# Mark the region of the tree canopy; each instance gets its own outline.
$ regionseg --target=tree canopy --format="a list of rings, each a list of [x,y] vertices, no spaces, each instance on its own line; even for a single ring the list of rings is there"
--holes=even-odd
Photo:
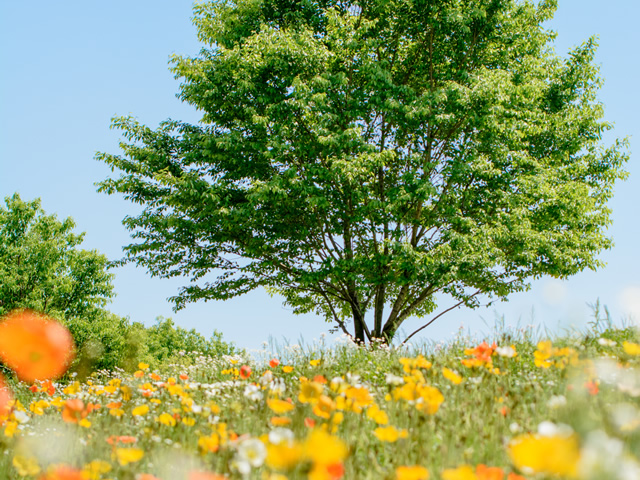
[[[162,277],[185,275],[189,281],[173,299],[178,309],[190,301],[231,298],[259,287],[281,294],[297,313],[316,312],[361,342],[375,337],[390,341],[406,318],[434,313],[437,294],[449,294],[457,305],[478,306],[478,294],[501,299],[529,287],[531,279],[546,275],[562,278],[602,265],[596,254],[612,245],[604,230],[610,222],[609,200],[616,180],[624,177],[625,142],[604,145],[603,134],[613,126],[603,119],[603,107],[596,95],[601,82],[593,61],[597,42],[592,37],[561,58],[553,49],[554,33],[543,26],[555,12],[555,1],[481,0],[286,0],[224,0],[195,5],[195,24],[204,47],[197,57],[173,56],[173,72],[182,80],[180,98],[203,113],[199,124],[168,120],[154,130],[129,117],[114,119],[113,126],[123,132],[122,155],[101,153],[96,156],[120,174],[98,184],[101,192],[118,193],[145,207],[141,214],[124,219],[135,241],[126,248],[127,259]]]
[[[0,204],[0,316],[15,309],[28,308],[62,319],[80,318],[88,320],[94,317],[113,295],[112,274],[107,272],[108,262],[107,257],[94,250],[84,250],[79,248],[85,234],[74,234],[75,223],[70,217],[60,222],[55,215],[47,215],[41,207],[41,200],[23,201],[18,194],[5,198],[6,208]]]

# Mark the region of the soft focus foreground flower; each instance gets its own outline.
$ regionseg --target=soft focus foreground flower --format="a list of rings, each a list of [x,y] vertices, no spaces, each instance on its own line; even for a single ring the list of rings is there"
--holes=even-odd
[[[400,466],[395,470],[396,476],[396,480],[429,480],[429,474],[428,470],[424,467],[420,466]]]
[[[508,444],[508,452],[515,466],[526,473],[554,474],[573,478],[577,476],[578,463],[580,459],[578,440],[575,434],[564,434],[559,433],[551,435],[527,434],[515,438]]]
[[[37,475],[41,471],[39,465],[37,461],[34,457],[21,455],[15,455],[12,460],[12,464],[15,469],[20,476],[30,476]]]
[[[62,411],[62,417],[65,422],[72,423],[77,423],[86,417],[88,413],[86,409],[83,401],[79,399],[70,399],[65,402],[64,407]]]
[[[243,379],[247,379],[251,376],[252,372],[251,368],[247,365],[242,365],[239,371],[239,377]]]
[[[189,473],[188,480],[228,480],[228,477],[220,475],[213,473],[198,471],[193,471]]]
[[[305,452],[305,456],[315,464],[331,465],[332,464],[340,463],[348,456],[348,449],[344,441],[337,437],[331,435],[323,430],[314,429],[310,434],[306,441],[304,446]]]
[[[54,320],[27,310],[23,310],[8,314],[0,324],[0,359],[13,370],[21,380],[32,383],[37,379],[44,380],[61,376],[66,370],[72,360],[74,347],[72,336],[66,328]]]
[[[115,457],[120,465],[125,466],[131,463],[136,462],[140,460],[144,457],[144,450],[137,448],[115,448]]]
[[[623,348],[625,352],[629,355],[636,356],[640,355],[640,346],[639,344],[626,341],[624,341],[623,344]]]
[[[461,383],[463,379],[462,378],[458,373],[445,367],[442,369],[442,373],[445,378],[454,384],[457,385]]]
[[[66,466],[59,466],[49,471],[44,475],[40,477],[40,480],[84,480],[85,478],[81,470]]]
[[[11,405],[12,397],[9,389],[5,382],[1,374],[0,377],[0,426],[9,414],[11,410]]]
[[[504,472],[502,468],[496,467],[490,467],[483,464],[476,465],[476,474],[477,480],[503,480],[504,476]]]
[[[233,467],[240,473],[243,475],[248,475],[251,471],[252,468],[260,467],[264,462],[267,456],[267,450],[263,442],[256,438],[248,438],[240,443],[238,447],[237,453],[232,463]]]
[[[468,465],[464,465],[458,467],[454,469],[446,469],[442,472],[441,476],[442,480],[477,480],[477,477],[472,467]]]
[[[404,429],[399,430],[392,426],[385,427],[379,427],[374,430],[373,433],[380,441],[393,443],[399,439],[408,437],[408,430]]]
[[[283,413],[289,412],[295,408],[293,404],[289,402],[275,398],[269,398],[266,402],[269,408],[275,413],[279,415]]]

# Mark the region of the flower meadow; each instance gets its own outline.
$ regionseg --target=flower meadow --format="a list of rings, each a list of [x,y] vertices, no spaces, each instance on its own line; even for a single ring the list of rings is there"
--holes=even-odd
[[[460,338],[447,345],[393,348],[383,346],[359,347],[345,340],[329,347],[320,344],[307,347],[289,346],[259,355],[184,356],[184,362],[154,366],[140,362],[136,371],[96,371],[82,378],[73,371],[72,343],[66,330],[56,322],[25,310],[0,320],[0,357],[6,375],[0,379],[0,478],[50,480],[135,480],[306,479],[313,480],[368,479],[411,480],[640,479],[640,348],[634,328],[609,328],[552,340],[538,339],[524,329],[481,341]]]

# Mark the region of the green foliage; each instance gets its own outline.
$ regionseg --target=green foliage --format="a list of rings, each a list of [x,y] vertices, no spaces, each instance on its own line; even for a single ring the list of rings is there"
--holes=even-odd
[[[222,341],[222,333],[214,331],[212,337],[207,339],[194,329],[188,330],[178,326],[169,318],[158,317],[155,325],[148,327],[145,331],[146,358],[150,359],[155,364],[164,362],[180,360],[180,356],[194,362],[197,356],[219,357],[223,355],[233,355],[240,351],[232,344]]]
[[[25,203],[17,193],[5,199],[6,207],[0,206],[0,315],[19,308],[27,308],[39,311],[58,318],[77,318],[94,319],[101,314],[101,309],[113,295],[112,274],[108,273],[108,259],[95,250],[80,249],[84,234],[72,233],[75,225],[71,217],[60,222],[55,215],[46,215],[40,205],[40,199]]]
[[[101,192],[118,193],[145,207],[141,215],[123,220],[137,242],[126,247],[127,258],[160,277],[188,276],[189,282],[174,299],[177,309],[191,301],[230,298],[260,287],[283,295],[296,313],[316,312],[346,331],[351,320],[356,341],[382,337],[389,342],[407,317],[428,315],[436,309],[436,294],[449,294],[459,305],[478,306],[478,294],[501,299],[528,288],[531,279],[546,275],[562,278],[602,265],[596,254],[612,245],[603,231],[610,222],[609,201],[615,180],[624,178],[624,141],[604,146],[602,134],[611,129],[596,94],[601,82],[593,60],[597,43],[592,37],[563,58],[555,54],[552,43],[555,34],[542,26],[554,15],[555,3],[511,0],[413,1],[395,0],[283,2],[276,0],[240,0],[195,5],[195,22],[205,47],[198,57],[174,57],[174,72],[182,81],[180,97],[204,114],[198,125],[166,120],[155,131],[130,118],[116,118],[112,126],[123,131],[123,156],[101,153],[96,157],[121,175],[99,183]],[[202,281],[210,272],[218,275],[214,281]],[[367,324],[366,313],[373,312],[373,322]]]

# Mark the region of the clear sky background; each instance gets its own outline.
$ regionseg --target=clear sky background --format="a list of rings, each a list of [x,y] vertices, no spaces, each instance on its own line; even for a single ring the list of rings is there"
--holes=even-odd
[[[169,54],[196,55],[200,48],[192,22],[191,0],[112,0],[105,2],[66,0],[56,2],[37,0],[29,2],[0,2],[0,200],[17,192],[27,201],[40,196],[46,212],[76,219],[77,231],[87,232],[83,248],[99,250],[113,260],[122,257],[121,247],[129,242],[129,234],[121,224],[123,217],[138,210],[120,197],[97,194],[94,184],[110,175],[107,167],[93,159],[96,151],[118,153],[119,132],[108,129],[112,116],[132,114],[151,127],[168,118],[197,122],[199,114],[175,97],[180,84],[168,70]],[[600,256],[608,266],[595,273],[586,271],[564,282],[551,279],[537,280],[529,292],[511,296],[510,301],[472,311],[460,309],[445,315],[415,338],[442,340],[450,338],[461,326],[480,337],[490,331],[496,317],[504,316],[507,325],[543,325],[552,331],[585,326],[592,315],[587,305],[601,299],[617,322],[632,315],[640,319],[640,260],[639,247],[640,171],[634,152],[639,152],[640,112],[639,79],[640,3],[636,0],[559,0],[559,10],[549,26],[558,32],[556,51],[562,55],[592,35],[599,35],[598,63],[606,83],[600,92],[607,120],[615,121],[615,130],[606,139],[631,137],[630,179],[616,186],[615,198],[610,203],[614,220],[609,232],[616,246]],[[178,324],[209,336],[215,329],[242,348],[257,349],[268,339],[311,342],[330,326],[312,315],[295,316],[277,299],[260,290],[229,301],[193,304],[175,314],[166,298],[176,293],[182,281],[151,278],[143,269],[128,266],[116,270],[115,289],[118,295],[108,309],[151,326],[157,316],[172,317]],[[427,320],[410,319],[402,329],[408,335]],[[452,305],[443,297],[442,308]]]

